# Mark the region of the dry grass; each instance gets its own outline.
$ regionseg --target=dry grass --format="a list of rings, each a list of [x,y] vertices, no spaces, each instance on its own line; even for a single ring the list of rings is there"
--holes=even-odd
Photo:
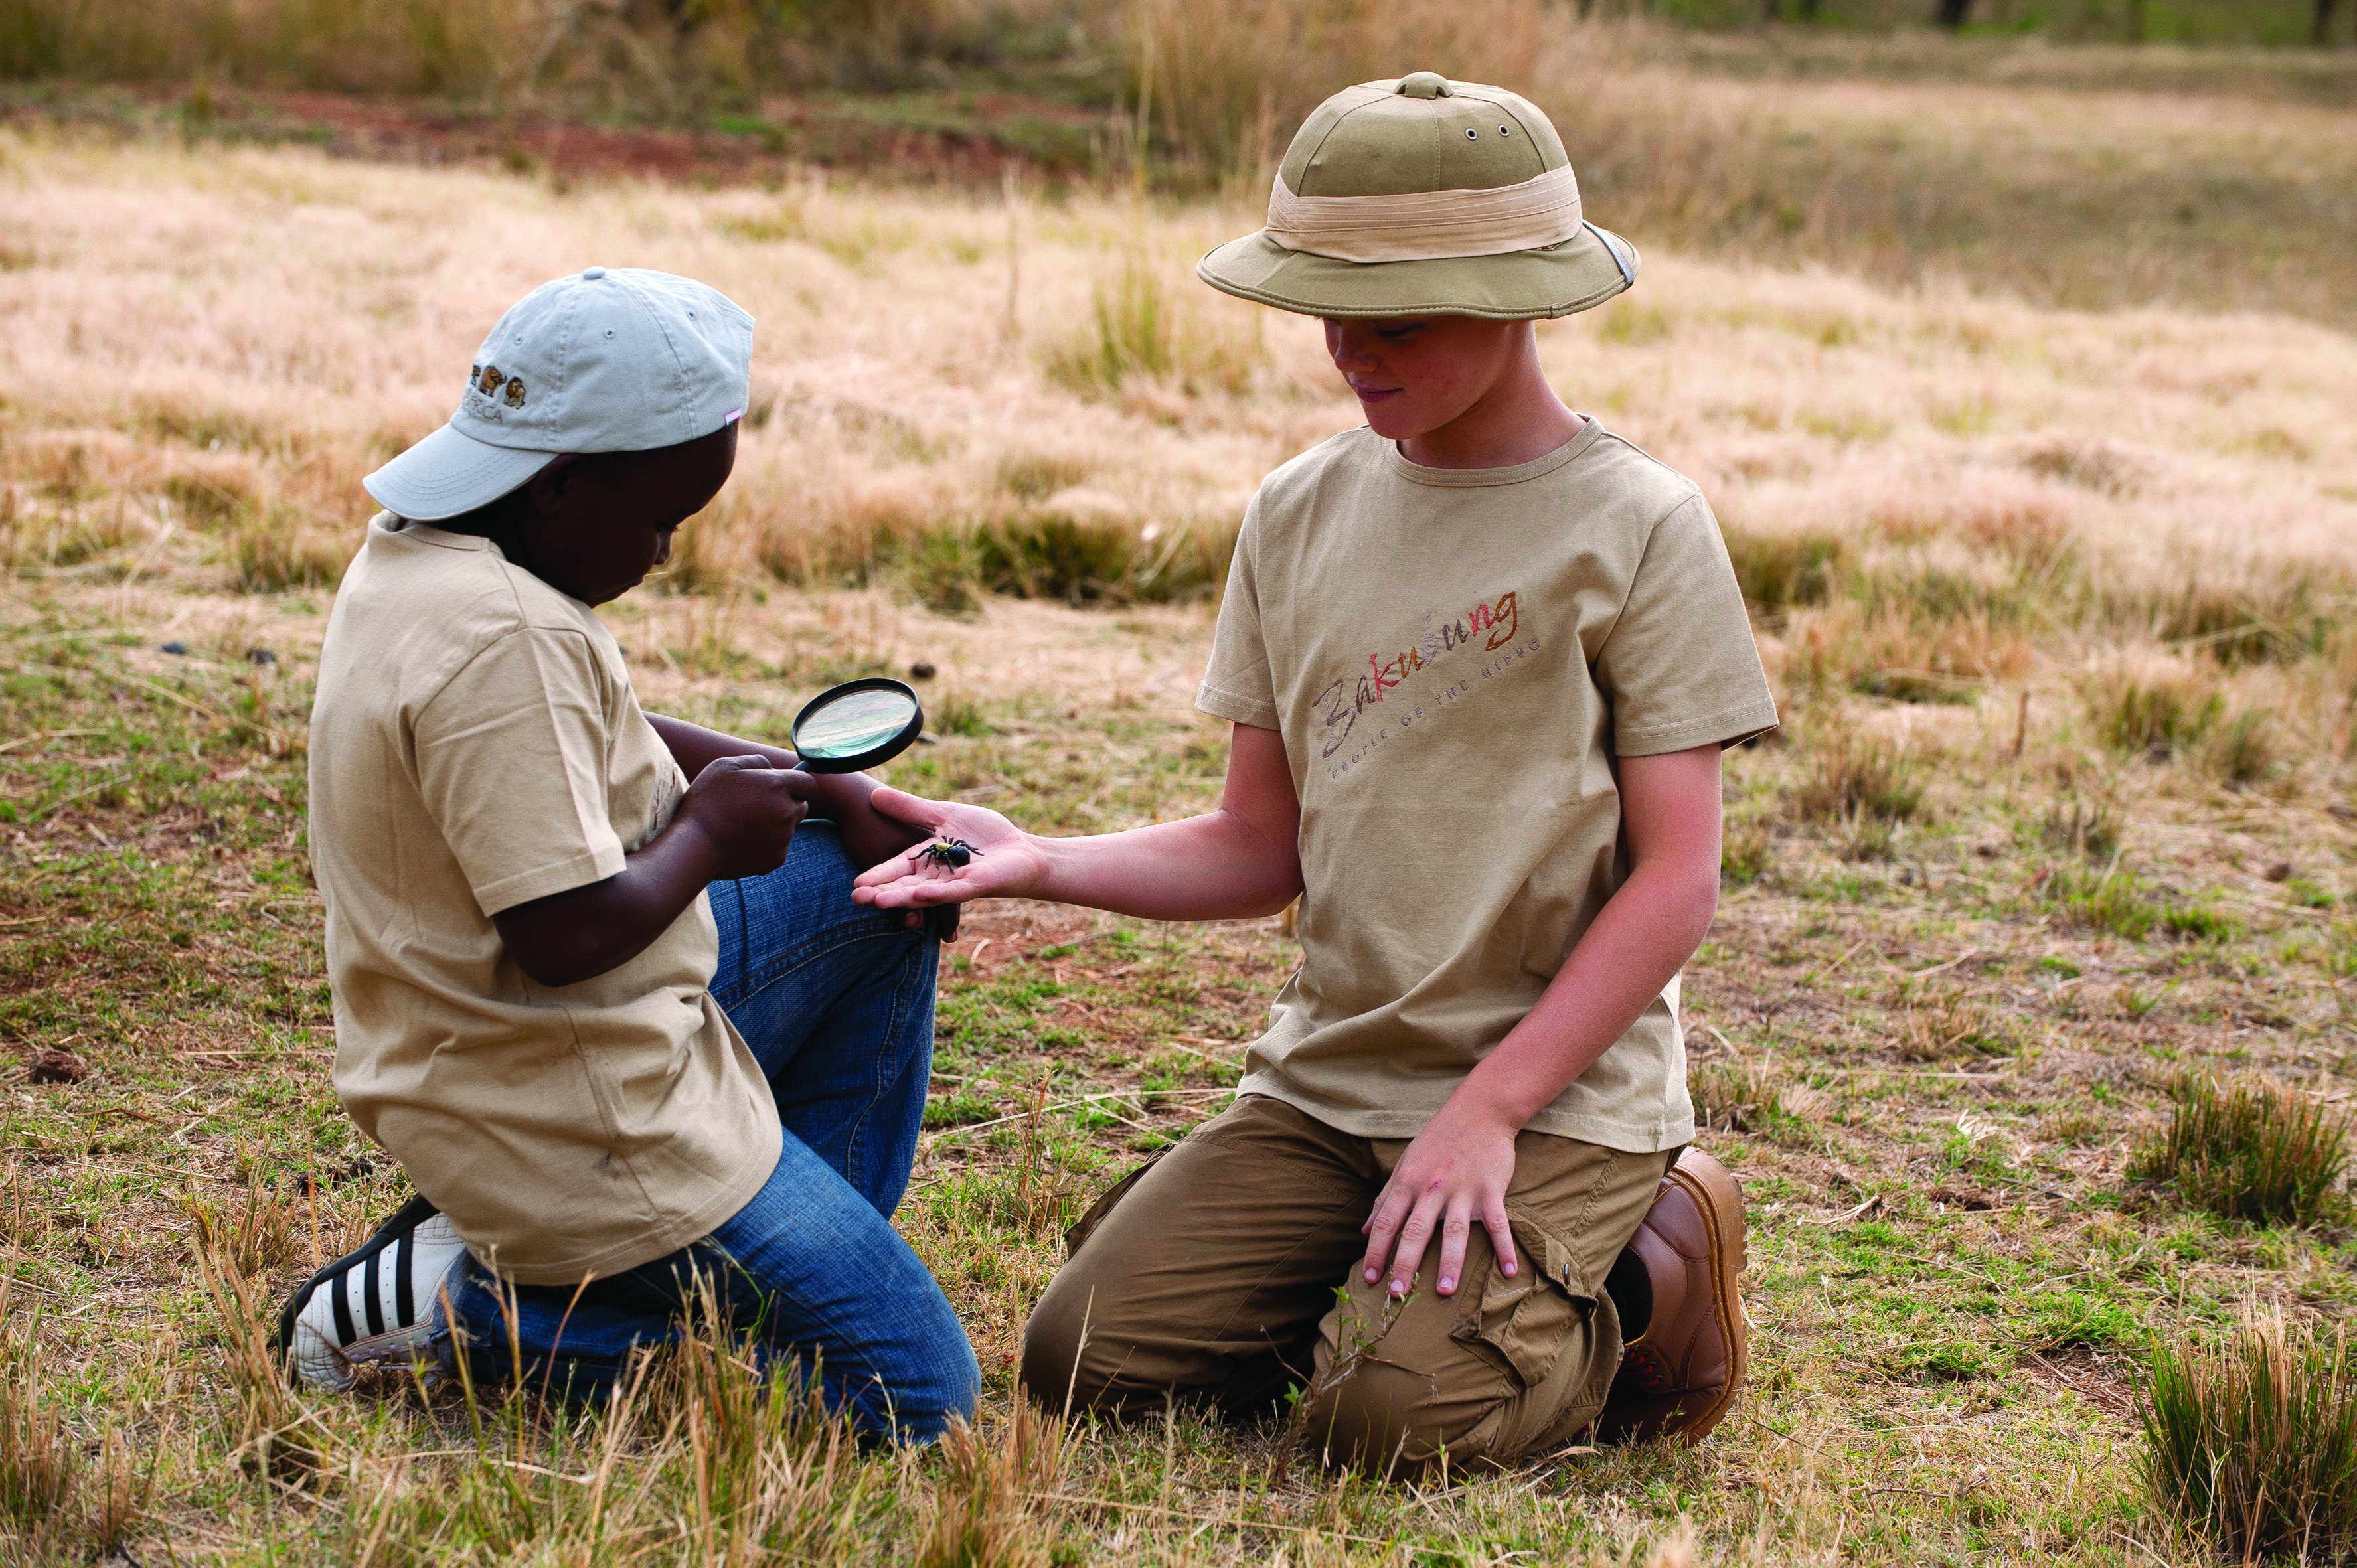
[[[317,907],[301,851],[303,722],[329,577],[358,535],[360,474],[442,419],[483,326],[529,285],[593,261],[704,275],[759,315],[756,407],[737,475],[665,583],[614,608],[649,705],[762,734],[831,679],[925,661],[936,732],[892,777],[1071,832],[1196,810],[1217,788],[1224,737],[1189,711],[1224,542],[1261,472],[1349,422],[1308,322],[1253,314],[1188,282],[1189,262],[1246,211],[1069,195],[1007,206],[806,182],[774,192],[550,186],[524,177],[14,137],[5,144],[0,403],[0,1036],[90,1061],[81,1082],[21,1084],[0,1101],[14,1381],[0,1379],[0,1498],[58,1498],[5,1526],[16,1555],[91,1558],[112,1534],[142,1561],[708,1560],[1395,1563],[2201,1561],[2141,1500],[2125,1367],[2154,1336],[2215,1329],[2254,1298],[2311,1317],[2357,1306],[2341,1230],[2271,1230],[2159,1198],[2125,1176],[2177,1068],[2258,1071],[2329,1101],[2357,1063],[2348,614],[2357,500],[2357,342],[2279,316],[2098,315],[1682,258],[1657,246],[1629,301],[1543,331],[1565,394],[1704,483],[1726,517],[1790,733],[1729,757],[1730,815],[1744,864],[1684,1003],[1710,1146],[1741,1170],[1753,1205],[1755,1388],[1701,1451],[1618,1450],[1419,1490],[1274,1470],[1278,1434],[1179,1412],[1137,1428],[1026,1426],[1010,1380],[1022,1325],[1076,1208],[1218,1103],[1295,949],[1279,922],[1160,929],[1025,905],[979,909],[945,967],[936,1079],[905,1227],[970,1326],[988,1381],[977,1438],[925,1455],[870,1456],[752,1380],[710,1334],[596,1423],[507,1404],[287,1397],[253,1357],[274,1296],[400,1196],[332,1106]]]
[[[446,111],[409,128],[435,145],[456,124],[485,127],[473,145],[520,168],[558,139],[548,117],[695,130],[746,150],[829,162],[864,146],[902,177],[931,178],[969,162],[994,181],[1004,162],[1044,164],[1055,178],[1119,177],[1177,191],[1260,193],[1292,130],[1335,84],[1425,68],[1522,88],[1547,107],[1565,134],[1593,216],[1655,247],[1796,267],[1813,263],[1910,287],[1961,281],[2049,305],[2276,311],[2357,325],[2357,273],[2336,263],[2357,239],[2356,70],[2346,52],[2056,48],[2044,37],[1962,39],[1824,27],[1704,34],[1636,19],[1643,6],[1501,0],[1474,7],[1427,0],[916,0],[777,6],[745,0],[552,2],[547,0],[0,0],[0,81],[33,80],[26,97],[71,119],[93,112],[57,81],[192,84],[168,109],[129,111],[189,138],[318,133],[365,149],[379,139],[383,104],[346,105],[373,125],[355,140],[297,102],[250,121],[233,86],[418,95]],[[1106,286],[1116,379],[1137,356],[1128,281]],[[890,231],[817,222],[812,240],[847,261],[892,243]],[[792,237],[800,216],[791,208],[745,218],[745,234]],[[2083,34],[2050,7],[2040,9],[2061,37]],[[889,96],[844,99],[840,89],[891,90]]]
[[[332,166],[294,156],[210,157],[16,144],[9,209],[33,263],[0,276],[21,328],[12,338],[0,555],[19,566],[143,576],[206,554],[227,584],[262,591],[325,584],[353,539],[358,475],[439,421],[479,327],[537,280],[598,257],[706,276],[763,319],[745,456],[725,499],[689,531],[674,580],[692,589],[915,576],[941,605],[970,603],[964,582],[1061,596],[1201,595],[1213,585],[1243,496],[1271,464],[1350,420],[1320,367],[1314,326],[1227,301],[1188,279],[1188,260],[1249,215],[1078,197],[1058,207],[947,202],[813,183],[777,196],[635,188],[558,196],[523,180]],[[1971,706],[1991,689],[2083,666],[2098,726],[2124,751],[2173,750],[2223,729],[2221,775],[2252,784],[2331,733],[2336,699],[2287,672],[2338,668],[2352,576],[2341,541],[2357,512],[2357,459],[2344,416],[2357,354],[2345,338],[2253,317],[2224,328],[2156,312],[2062,317],[1943,292],[1899,297],[1840,279],[1750,273],[1662,256],[1635,296],[1544,334],[1567,396],[1704,479],[1728,521],[1743,576],[1769,618],[1780,676],[1802,695],[1860,691]],[[745,224],[790,208],[795,238],[747,241]],[[416,233],[497,234],[498,244],[416,242]]]

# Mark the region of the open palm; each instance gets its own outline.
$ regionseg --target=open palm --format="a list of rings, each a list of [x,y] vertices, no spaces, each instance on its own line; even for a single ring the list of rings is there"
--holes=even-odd
[[[972,805],[937,801],[881,787],[870,798],[870,803],[883,814],[927,830],[932,835],[923,843],[872,867],[855,879],[853,897],[858,902],[884,909],[930,907],[982,897],[1034,896],[1046,865],[1035,841],[999,813]],[[972,852],[963,867],[927,854],[927,846],[955,839]]]

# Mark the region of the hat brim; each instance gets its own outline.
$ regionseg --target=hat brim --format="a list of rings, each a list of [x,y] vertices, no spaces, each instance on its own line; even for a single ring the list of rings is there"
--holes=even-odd
[[[1632,286],[1641,263],[1636,247],[1624,238],[1587,224],[1577,236],[1544,249],[1480,256],[1356,263],[1286,249],[1261,231],[1210,251],[1197,265],[1199,278],[1224,293],[1288,311],[1323,317],[1392,317],[1427,315],[1462,315],[1505,320],[1551,318],[1595,307]]]
[[[431,522],[463,515],[503,496],[522,485],[560,455],[553,452],[511,449],[491,446],[447,424],[361,480],[366,491],[390,512],[412,521]]]

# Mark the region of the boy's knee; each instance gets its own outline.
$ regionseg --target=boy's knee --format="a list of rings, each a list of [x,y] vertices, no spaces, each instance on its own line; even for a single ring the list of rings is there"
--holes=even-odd
[[[1181,1380],[1150,1332],[1141,1345],[1138,1326],[1115,1291],[1103,1288],[1109,1282],[1078,1264],[1069,1264],[1049,1284],[1027,1323],[1020,1365],[1020,1378],[1034,1402],[1050,1413],[1118,1408],[1134,1399],[1158,1402]]]
[[[854,865],[834,822],[823,818],[807,820],[797,827],[788,850],[789,862],[795,862],[794,870],[799,876],[816,877],[844,884],[846,890],[860,870]]]
[[[843,1402],[866,1441],[924,1444],[940,1438],[952,1417],[971,1423],[975,1416],[982,1380],[978,1361],[966,1336],[952,1319],[945,1330],[939,1328],[901,1347],[886,1368],[860,1378],[838,1378],[829,1371],[830,1403]]]
[[[952,1343],[943,1343],[917,1377],[899,1391],[895,1402],[895,1423],[902,1441],[924,1443],[938,1439],[952,1416],[970,1424],[975,1418],[981,1383],[978,1359],[962,1331]]]
[[[1103,1376],[1092,1376],[1087,1366],[1083,1316],[1060,1310],[1059,1298],[1071,1293],[1056,1291],[1053,1282],[1027,1323],[1020,1362],[1020,1379],[1034,1402],[1051,1412],[1066,1412],[1069,1407],[1084,1409],[1095,1404],[1105,1389]]]
[[[1468,1412],[1441,1400],[1434,1375],[1370,1359],[1312,1395],[1301,1435],[1323,1465],[1349,1466],[1388,1477],[1413,1475],[1446,1450],[1454,1451],[1486,1412]]]
[[[948,1301],[936,1294],[926,1327],[915,1337],[903,1376],[907,1387],[898,1391],[900,1402],[911,1411],[927,1414],[936,1429],[952,1414],[971,1422],[974,1415],[982,1381],[978,1360],[966,1332]]]

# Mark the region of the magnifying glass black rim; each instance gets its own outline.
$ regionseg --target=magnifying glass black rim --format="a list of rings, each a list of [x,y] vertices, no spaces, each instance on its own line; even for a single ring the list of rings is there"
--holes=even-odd
[[[817,774],[834,774],[862,771],[889,760],[915,743],[924,725],[921,703],[915,691],[904,682],[888,677],[867,677],[830,687],[811,699],[796,715],[790,732],[802,770]],[[802,752],[799,737],[802,725],[818,709],[844,696],[864,691],[892,691],[906,696],[911,703],[911,714],[906,725],[893,737],[864,752],[843,757],[814,758]]]

